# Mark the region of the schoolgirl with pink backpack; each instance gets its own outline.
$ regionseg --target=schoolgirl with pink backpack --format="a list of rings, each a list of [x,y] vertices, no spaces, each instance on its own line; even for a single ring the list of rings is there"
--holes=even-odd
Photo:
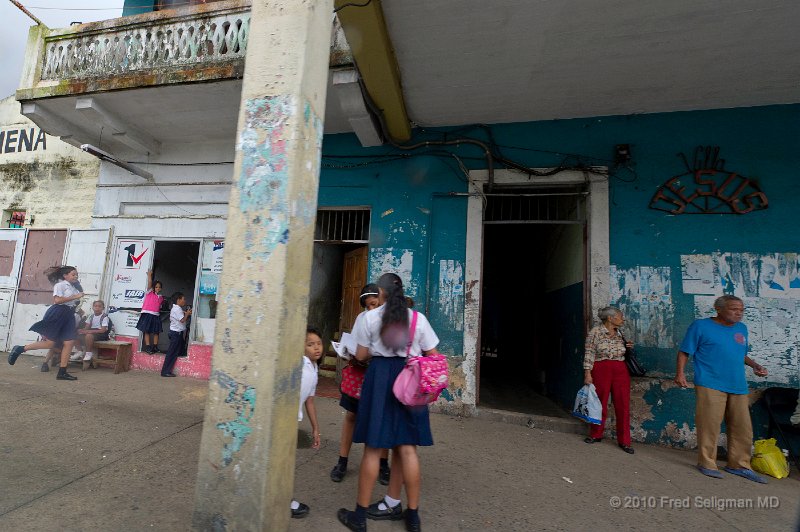
[[[365,443],[355,511],[340,508],[337,514],[339,521],[350,530],[359,531],[366,530],[366,519],[383,520],[405,520],[406,530],[413,531],[421,529],[419,514],[421,473],[416,447],[433,445],[427,403],[435,399],[447,383],[446,359],[436,351],[439,340],[424,314],[409,310],[401,279],[395,273],[385,273],[377,281],[381,306],[365,314],[353,332],[358,345],[356,359],[371,360],[362,386],[353,439],[354,443]],[[389,491],[384,499],[370,504],[370,498],[378,473],[380,450],[392,448],[391,471],[402,471],[407,500],[405,513],[402,508],[400,488],[389,485]],[[406,382],[396,396],[394,389],[397,380],[409,365],[420,370],[414,374],[400,380]],[[432,371],[429,364],[418,364],[421,360],[430,358],[439,366]],[[423,382],[433,383],[428,386],[422,391]]]

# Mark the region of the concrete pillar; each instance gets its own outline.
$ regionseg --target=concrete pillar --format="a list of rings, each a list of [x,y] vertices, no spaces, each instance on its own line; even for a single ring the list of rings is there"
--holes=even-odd
[[[213,363],[200,452],[193,523],[198,530],[259,530],[280,531],[288,528],[293,487],[300,383],[311,265],[332,20],[332,0],[254,0],[241,98],[233,182],[230,198],[223,270],[220,282]]]

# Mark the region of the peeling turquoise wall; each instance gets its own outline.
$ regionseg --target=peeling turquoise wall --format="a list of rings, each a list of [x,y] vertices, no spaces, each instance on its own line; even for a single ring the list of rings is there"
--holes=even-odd
[[[676,347],[692,319],[706,311],[696,295],[684,293],[681,255],[723,253],[761,255],[800,253],[796,227],[800,195],[797,158],[800,153],[800,104],[763,107],[491,125],[489,130],[505,156],[530,167],[550,167],[578,163],[611,166],[615,144],[630,144],[634,171],[616,170],[610,179],[610,253],[612,267],[616,268],[616,292],[627,305],[642,362],[654,376],[666,379],[642,384],[640,412],[644,440],[683,445],[687,440],[682,428],[693,431],[693,392],[671,388],[668,383],[674,373]],[[453,315],[440,308],[439,266],[442,260],[464,261],[465,203],[456,198],[440,198],[437,193],[467,190],[454,162],[428,156],[344,169],[323,168],[319,205],[372,205],[373,229],[371,248],[387,248],[399,263],[399,250],[412,250],[415,256],[410,274],[415,299],[422,299],[437,331],[445,331],[447,349],[460,353],[460,334],[451,333]],[[768,209],[743,215],[672,215],[648,208],[652,195],[669,179],[686,171],[678,153],[690,154],[699,146],[719,146],[727,169],[758,181],[771,202]],[[747,370],[751,386],[761,388],[771,385],[798,386],[797,344],[782,345],[771,362],[777,368],[773,378],[757,379]],[[762,347],[769,347],[771,337],[797,335],[792,324],[800,323],[800,308],[792,299],[774,320],[757,323],[759,329],[776,327],[777,331],[759,331]],[[646,284],[669,296],[660,301],[625,301],[624,281],[630,271],[647,274]],[[324,155],[364,155],[395,152],[388,148],[362,149],[352,135],[325,136]],[[486,167],[480,151],[472,145],[449,149],[470,169]],[[459,129],[458,133],[487,141],[487,128]],[[416,132],[416,140],[438,138],[445,129]],[[325,164],[363,164],[367,159],[324,159]],[[374,275],[381,267],[371,262],[370,269]]]
[[[415,309],[425,313],[441,340],[440,351],[459,357],[463,352],[464,273],[466,228],[466,197],[447,195],[466,191],[466,183],[449,163],[444,163],[435,158],[417,157],[384,164],[350,167],[365,162],[356,158],[343,160],[323,158],[323,169],[320,183],[319,206],[367,206],[371,207],[369,277],[372,282],[384,272],[398,273],[404,280],[406,295],[414,299]],[[346,154],[362,155],[390,151],[385,148],[366,150],[362,149],[353,135],[331,135],[324,138],[323,151],[325,155]]]

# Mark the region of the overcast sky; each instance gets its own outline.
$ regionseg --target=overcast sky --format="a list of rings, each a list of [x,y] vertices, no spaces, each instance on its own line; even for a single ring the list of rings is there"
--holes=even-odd
[[[29,27],[36,23],[32,20],[8,0],[0,0],[0,52],[0,99],[13,94],[17,90],[22,68]],[[73,21],[86,22],[110,19],[121,16],[124,0],[19,0],[30,12],[50,28],[68,27]],[[38,8],[59,8],[57,9],[36,9]]]

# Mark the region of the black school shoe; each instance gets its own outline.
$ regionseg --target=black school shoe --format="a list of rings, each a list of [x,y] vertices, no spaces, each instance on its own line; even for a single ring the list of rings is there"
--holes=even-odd
[[[337,463],[331,471],[330,476],[331,480],[338,483],[342,481],[346,473],[346,466],[342,466],[341,464]]]
[[[419,518],[418,513],[416,513],[413,521],[410,520],[411,513],[406,511],[405,518],[405,528],[407,532],[421,532],[421,523]]]
[[[402,503],[398,503],[398,505],[393,508],[389,508],[387,504],[387,509],[383,510],[379,510],[379,505],[386,502],[382,499],[372,504],[367,508],[366,513],[368,519],[377,520],[400,520],[404,518]]]
[[[366,521],[359,523],[355,517],[355,513],[344,508],[340,508],[337,513],[338,520],[347,528],[355,532],[366,532],[367,528]]]
[[[629,454],[634,454],[635,452],[633,448],[629,446],[621,445],[623,444],[618,444],[621,449],[625,452]]]
[[[24,347],[19,345],[15,345],[11,351],[8,356],[8,362],[10,365],[14,365],[17,359],[24,351]]]
[[[291,518],[303,518],[307,516],[310,510],[309,506],[303,503],[298,502],[299,506],[297,509],[291,509]]]
[[[60,368],[58,373],[56,377],[57,380],[66,380],[71,381],[78,380],[78,378],[68,373],[65,368]]]
[[[387,465],[386,467],[381,467],[379,472],[378,481],[380,484],[385,486],[389,484],[390,478],[390,469]]]

